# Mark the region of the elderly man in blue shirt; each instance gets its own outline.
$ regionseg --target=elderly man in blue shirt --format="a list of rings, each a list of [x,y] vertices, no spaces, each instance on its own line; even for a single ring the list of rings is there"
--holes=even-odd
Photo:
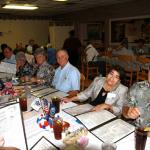
[[[62,50],[62,49],[57,51],[56,56],[57,61],[60,66],[56,69],[54,78],[53,83],[52,83],[55,88],[59,90],[67,93],[71,96],[76,95],[80,89],[80,73],[77,68],[70,64],[68,60],[69,58],[69,56],[66,50]]]

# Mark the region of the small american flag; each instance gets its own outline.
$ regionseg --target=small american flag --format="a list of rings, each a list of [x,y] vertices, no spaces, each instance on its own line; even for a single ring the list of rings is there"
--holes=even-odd
[[[48,100],[47,99],[43,99],[43,110],[45,114],[48,114],[49,110],[48,104]]]

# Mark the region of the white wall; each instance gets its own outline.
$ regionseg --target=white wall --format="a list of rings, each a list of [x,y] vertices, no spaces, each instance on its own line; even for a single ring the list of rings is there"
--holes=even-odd
[[[16,44],[16,43],[21,42],[23,43],[23,45],[27,44],[29,40],[30,39],[34,39],[36,44],[43,45],[47,44],[48,40],[49,32],[49,21],[47,20],[0,20],[0,44],[3,43],[7,43],[10,47],[14,48]]]
[[[73,26],[56,26],[54,25],[49,27],[50,41],[53,47],[57,49],[62,48],[63,46],[64,40],[69,36],[68,32],[74,28]]]

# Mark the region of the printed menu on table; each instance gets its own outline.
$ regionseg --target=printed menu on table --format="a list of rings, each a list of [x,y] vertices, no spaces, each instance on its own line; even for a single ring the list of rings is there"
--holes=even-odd
[[[60,149],[56,147],[56,146],[43,136],[42,137],[39,141],[37,141],[33,147],[32,146],[31,150],[58,150]]]
[[[36,91],[32,93],[34,96],[41,97],[45,95],[47,95],[51,93],[56,92],[58,90],[51,88],[46,88],[38,91]]]
[[[0,107],[0,136],[2,136],[4,138],[5,142],[4,146],[12,146],[22,150],[27,150],[26,135],[25,137],[24,126],[22,119],[21,111],[20,110],[20,106],[18,102],[14,103],[16,102],[5,105],[4,107]]]
[[[134,131],[135,127],[132,125],[120,119],[117,119],[113,121],[106,124],[105,125],[98,128],[92,131],[91,132],[97,137],[104,142],[107,142],[112,143],[116,142],[125,137]]]
[[[47,95],[43,97],[47,99],[55,97],[62,98],[68,96],[68,94],[64,92],[60,91],[55,91],[57,92],[54,92],[48,95]]]
[[[85,104],[81,105],[77,105],[77,106],[65,109],[64,110],[65,112],[73,116],[74,116],[88,112],[93,108],[93,106],[89,104]]]
[[[73,107],[77,106],[79,104],[77,104],[73,102],[69,102],[67,103],[63,103],[61,104],[61,108],[62,110]]]
[[[31,92],[39,91],[40,90],[48,88],[47,87],[43,85],[37,86],[37,84],[35,88],[35,86],[31,86]]]
[[[89,130],[90,130],[99,126],[99,125],[103,125],[102,124],[107,122],[115,118],[116,118],[116,116],[110,112],[106,110],[102,110],[100,111],[95,111],[89,112],[76,116],[76,118],[80,120],[85,127]]]
[[[9,63],[5,62],[1,62],[0,65],[0,72],[8,73],[12,74],[16,74],[16,64]]]

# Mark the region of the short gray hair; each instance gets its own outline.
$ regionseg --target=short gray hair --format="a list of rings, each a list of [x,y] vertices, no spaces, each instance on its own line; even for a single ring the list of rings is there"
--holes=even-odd
[[[46,51],[42,48],[37,48],[34,53],[34,56],[40,55],[39,54],[44,56],[47,57],[47,55]]]
[[[56,52],[56,54],[61,51],[65,52],[69,57],[68,51],[65,49],[58,49]]]
[[[22,60],[26,61],[26,57],[24,52],[18,52],[16,55],[16,60]]]

